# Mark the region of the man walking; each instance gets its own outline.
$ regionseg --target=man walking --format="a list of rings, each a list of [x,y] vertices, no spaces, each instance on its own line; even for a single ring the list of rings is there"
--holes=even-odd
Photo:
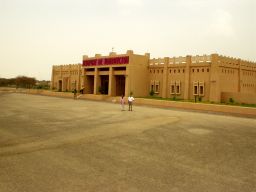
[[[73,92],[74,94],[74,99],[77,99],[77,92],[76,87]]]
[[[128,97],[129,111],[132,111],[132,107],[134,99],[134,98],[131,93],[129,97]]]

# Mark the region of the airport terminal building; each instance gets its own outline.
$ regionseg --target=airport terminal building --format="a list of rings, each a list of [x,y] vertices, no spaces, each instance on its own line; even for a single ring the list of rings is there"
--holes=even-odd
[[[123,94],[127,96],[132,92],[135,97],[148,97],[151,90],[156,96],[164,98],[174,98],[187,100],[191,100],[196,97],[206,101],[211,101],[216,102],[227,101],[231,98],[238,102],[245,103],[256,103],[256,63],[251,62],[236,58],[228,57],[216,54],[197,56],[173,57],[155,58],[151,59],[149,52],[142,55],[134,54],[132,50],[128,50],[125,54],[118,54],[111,52],[107,57],[96,53],[94,57],[83,56],[83,64],[56,65],[52,67],[52,75],[51,88],[60,91],[71,91],[75,89],[81,90],[83,94],[93,94],[97,95],[101,94],[111,96],[119,96]]]

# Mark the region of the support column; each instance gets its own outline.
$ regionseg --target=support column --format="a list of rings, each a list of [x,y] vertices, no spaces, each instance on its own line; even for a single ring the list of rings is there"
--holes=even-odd
[[[72,87],[71,89],[71,82],[70,75],[67,79],[66,77],[67,84],[66,85],[66,89],[69,91],[71,91]]]
[[[110,96],[114,96],[115,95],[114,92],[114,78],[113,71],[113,67],[110,67],[109,70],[109,79],[108,94]]]
[[[168,82],[168,70],[167,72],[168,67],[167,69],[169,62],[169,58],[167,57],[164,58],[164,64],[163,75],[163,79],[162,83],[163,81],[162,85],[163,83],[162,88],[162,98],[167,98]]]
[[[190,56],[186,56],[186,62],[185,75],[184,90],[184,98],[185,100],[189,100],[190,98],[190,69],[192,57]]]
[[[130,94],[130,86],[129,75],[126,75],[125,78],[125,97],[128,97]]]
[[[65,78],[62,78],[62,91],[66,91],[65,88],[65,83],[66,85]]]
[[[126,67],[125,82],[125,97],[128,97],[130,94],[131,89],[130,86],[131,86],[130,81],[130,76],[131,72],[129,71],[131,71],[130,67],[130,63],[129,62],[129,66]],[[131,60],[128,61],[131,62]]]
[[[94,94],[98,94],[99,93],[99,89],[98,91],[100,83],[99,71],[97,67],[95,68],[94,77]]]

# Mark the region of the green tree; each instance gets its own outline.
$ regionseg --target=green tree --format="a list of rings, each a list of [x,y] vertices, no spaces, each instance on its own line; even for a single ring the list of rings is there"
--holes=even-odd
[[[34,87],[36,83],[36,79],[31,77],[22,76],[18,76],[17,78],[16,76],[16,87],[19,88],[17,87],[25,88],[29,88],[29,89],[33,87],[33,85]]]

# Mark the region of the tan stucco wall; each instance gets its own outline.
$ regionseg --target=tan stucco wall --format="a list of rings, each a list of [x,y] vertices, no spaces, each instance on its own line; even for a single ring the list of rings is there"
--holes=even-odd
[[[233,102],[239,103],[243,103],[256,104],[256,94],[250,93],[241,93],[235,92],[237,93],[233,92],[222,92],[221,95],[221,101],[224,102],[229,102],[230,97],[231,98],[235,101]]]
[[[212,54],[212,55],[166,58],[151,59],[149,66],[149,85],[154,81],[160,82],[160,91],[155,95],[166,98],[177,96],[177,98],[186,99],[194,99],[194,93],[193,86],[194,82],[203,82],[204,86],[204,95],[200,96],[202,100],[220,102],[222,92],[228,92],[239,93],[237,92],[256,94],[256,64],[248,61],[242,61],[238,59]],[[176,81],[180,81],[181,93],[177,95],[170,94],[171,83]]]
[[[81,77],[82,71],[81,64],[68,64],[70,65],[65,65],[53,66],[52,71],[51,89],[55,89],[58,90],[60,89],[59,85],[59,81],[62,81],[62,88],[61,86],[62,91],[70,91],[74,89],[75,87],[78,91],[81,87]]]
[[[148,87],[148,67],[149,57],[145,56],[137,55],[132,54],[134,55],[130,55],[130,62],[128,66],[127,65],[128,71],[128,77],[130,82],[130,86],[126,95],[127,96],[132,92],[135,97],[142,97],[146,95],[148,95],[149,90]]]
[[[115,79],[113,75],[118,73],[125,75],[126,81],[125,90],[125,94],[127,97],[131,91],[135,97],[143,97],[148,96],[153,82],[155,89],[157,84],[159,89],[156,95],[165,98],[171,98],[175,96],[176,98],[188,100],[194,99],[194,86],[197,81],[199,84],[204,86],[204,94],[196,96],[201,98],[206,101],[222,102],[222,92],[237,93],[256,94],[256,63],[254,63],[235,58],[228,57],[216,54],[197,56],[173,57],[155,58],[151,59],[149,54],[142,55],[134,54],[132,50],[128,50],[125,54],[117,54],[112,52],[107,56],[102,56],[98,53],[93,57],[83,56],[83,59],[105,58],[123,56],[129,56],[129,64],[88,67],[84,67],[80,64],[72,65],[53,66],[52,73],[52,88],[59,89],[59,81],[62,80],[62,91],[73,89],[74,82],[76,82],[76,90],[85,87],[89,89],[94,89],[93,94],[101,94],[97,91],[100,84],[100,80],[99,75],[103,74],[111,76],[109,86],[109,96],[115,96]],[[180,94],[171,94],[171,85],[174,82],[180,84]],[[94,84],[92,88],[88,83],[88,75],[94,78]],[[114,67],[126,67],[126,71],[115,71]],[[109,71],[97,71],[102,67],[109,67]],[[84,72],[89,68],[95,69],[94,71]],[[241,99],[244,101],[251,101],[251,99]],[[236,97],[238,97],[242,94],[237,94]],[[240,96],[244,98],[245,96]]]

